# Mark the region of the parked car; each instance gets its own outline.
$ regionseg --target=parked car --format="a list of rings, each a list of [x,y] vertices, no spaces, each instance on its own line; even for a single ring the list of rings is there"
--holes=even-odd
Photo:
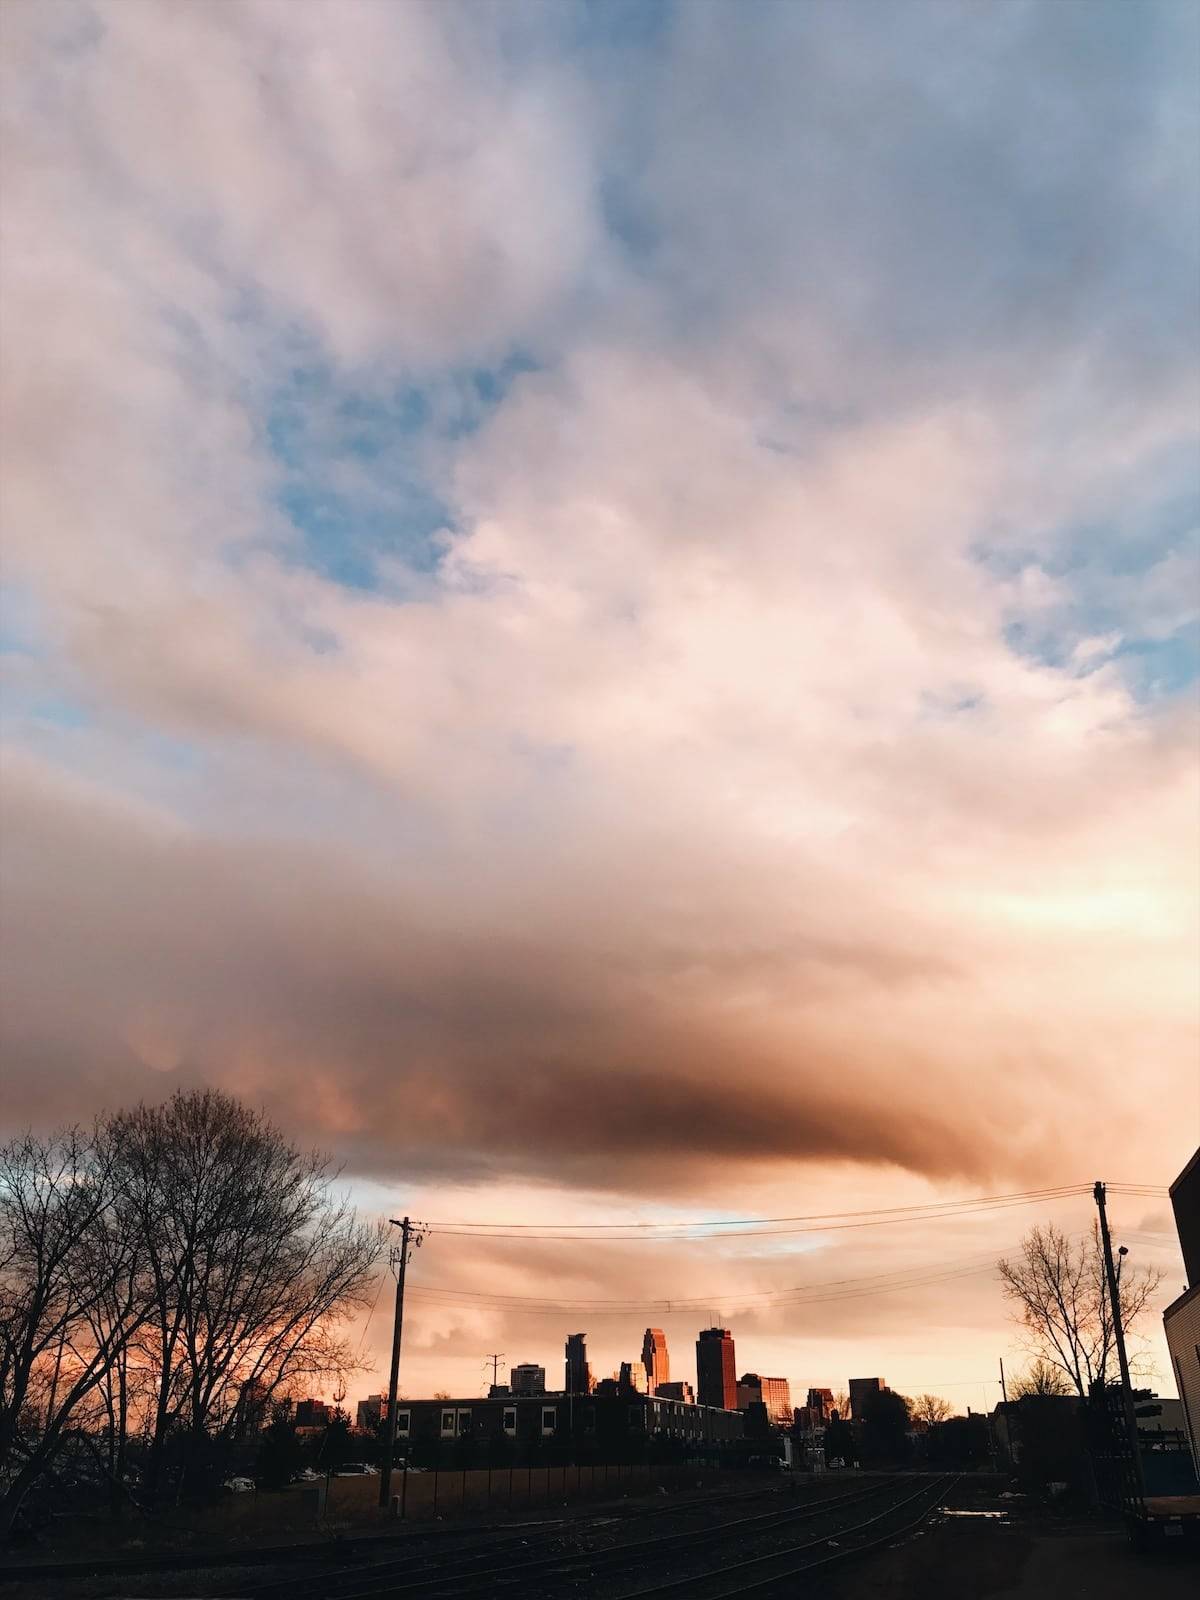
[[[748,1458],[747,1465],[749,1469],[771,1472],[781,1472],[787,1469],[783,1458],[772,1455],[755,1455]]]
[[[240,1493],[253,1492],[256,1486],[252,1478],[241,1476],[235,1476],[225,1481],[222,1487],[226,1492],[236,1494]]]
[[[320,1480],[321,1475],[312,1468],[304,1468],[293,1473],[291,1480],[294,1483],[308,1483]]]
[[[342,1464],[334,1469],[333,1476],[338,1477],[365,1476],[377,1475],[379,1469],[366,1463],[353,1462]]]

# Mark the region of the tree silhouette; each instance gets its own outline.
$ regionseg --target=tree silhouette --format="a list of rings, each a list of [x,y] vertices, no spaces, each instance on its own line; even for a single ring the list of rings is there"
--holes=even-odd
[[[1107,1382],[1115,1350],[1113,1322],[1097,1225],[1082,1239],[1073,1240],[1053,1223],[1035,1227],[1023,1238],[1019,1256],[998,1261],[1005,1296],[1014,1303],[1016,1319],[1022,1328],[1026,1346],[1033,1356],[1061,1372],[1079,1397],[1086,1397],[1093,1382]],[[1127,1338],[1161,1281],[1162,1275],[1156,1268],[1122,1269],[1119,1284],[1120,1319]]]
[[[326,1380],[352,1365],[352,1355],[337,1331],[344,1320],[366,1303],[382,1244],[382,1232],[359,1223],[353,1210],[335,1195],[328,1157],[294,1148],[262,1114],[215,1090],[175,1095],[164,1105],[118,1114],[105,1127],[106,1144],[120,1178],[118,1210],[122,1226],[139,1239],[147,1261],[148,1316],[138,1342],[138,1354],[154,1385],[147,1420],[150,1492],[158,1490],[164,1448],[171,1433],[228,1440],[237,1428],[240,1397],[250,1388],[265,1402],[290,1384]]]
[[[98,1422],[104,1413],[104,1386],[127,1343],[148,1315],[143,1290],[140,1240],[117,1226],[114,1210],[115,1178],[109,1154],[95,1138],[74,1128],[44,1140],[29,1134],[0,1145],[0,1484],[0,1532],[8,1531],[30,1486],[51,1467],[71,1424]]]
[[[1034,1360],[1024,1373],[1017,1375],[1008,1387],[1011,1398],[1017,1399],[1029,1396],[1067,1396],[1074,1392],[1070,1381],[1061,1368],[1041,1358]]]
[[[905,1460],[910,1450],[907,1434],[909,1423],[909,1403],[904,1396],[888,1389],[864,1397],[860,1427],[861,1458],[868,1463],[884,1462],[895,1463]]]
[[[194,1483],[218,1482],[230,1442],[254,1430],[274,1398],[295,1385],[334,1381],[356,1365],[342,1326],[370,1297],[383,1242],[382,1228],[363,1225],[334,1189],[336,1175],[325,1156],[296,1149],[264,1116],[213,1091],[175,1095],[164,1105],[113,1114],[89,1134],[73,1129],[44,1140],[29,1135],[0,1144],[0,1529],[8,1529],[30,1487],[50,1472],[67,1436],[83,1442],[109,1480],[115,1502],[124,1494],[125,1443],[134,1434],[145,1436],[148,1452],[146,1488],[153,1499],[161,1488],[168,1450],[178,1458],[177,1497],[189,1472]]]
[[[953,1414],[953,1407],[941,1397],[927,1393],[919,1395],[912,1403],[911,1410],[913,1418],[932,1426],[945,1421]]]

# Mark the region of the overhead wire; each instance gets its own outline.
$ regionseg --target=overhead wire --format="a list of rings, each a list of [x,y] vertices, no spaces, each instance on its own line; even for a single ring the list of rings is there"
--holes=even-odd
[[[775,1238],[798,1234],[824,1234],[862,1227],[883,1227],[906,1222],[921,1222],[1007,1210],[1013,1206],[1036,1205],[1086,1194],[1087,1184],[1064,1184],[1053,1189],[1032,1189],[1005,1195],[982,1195],[954,1200],[934,1200],[907,1206],[879,1206],[862,1211],[828,1211],[769,1218],[723,1218],[716,1221],[671,1222],[560,1222],[553,1224],[530,1222],[426,1222],[430,1234],[453,1238],[516,1238],[522,1240],[565,1240],[576,1243],[647,1243],[656,1240],[708,1240],[712,1238]]]
[[[1070,1184],[1041,1189],[854,1211],[802,1214],[787,1217],[725,1218],[706,1221],[621,1222],[568,1224],[436,1222],[422,1224],[430,1233],[443,1237],[584,1243],[665,1242],[678,1239],[699,1243],[714,1238],[755,1239],[986,1215],[1022,1206],[1090,1195],[1090,1184]],[[656,1299],[536,1296],[472,1290],[445,1284],[411,1284],[409,1292],[430,1305],[466,1310],[483,1308],[526,1314],[628,1315],[634,1312],[691,1313],[725,1303],[751,1310],[821,1304],[836,1300],[861,1298],[946,1283],[996,1270],[994,1251],[985,1257],[963,1257],[959,1261],[766,1290],[725,1290]],[[1168,1191],[1153,1186],[1108,1184],[1110,1193],[1159,1198]]]
[[[823,1279],[809,1284],[787,1285],[775,1289],[753,1290],[739,1296],[739,1300],[765,1299],[817,1290],[855,1287],[866,1283],[893,1284],[901,1286],[915,1274],[922,1276],[931,1271],[952,1272],[994,1260],[994,1253],[990,1251],[985,1254],[979,1252],[943,1263],[936,1267],[917,1264],[880,1273],[862,1274],[833,1280]],[[573,1297],[571,1304],[581,1308],[626,1304],[669,1303],[682,1309],[707,1307],[727,1296],[730,1290],[724,1289],[673,1297],[661,1297],[658,1302],[648,1302],[642,1297]],[[563,1303],[551,1295],[523,1295],[465,1289],[444,1285],[421,1285],[422,1290],[462,1296],[469,1299],[482,1299],[494,1303],[532,1304]]]
[[[639,1315],[652,1312],[664,1316],[679,1314],[694,1315],[713,1303],[753,1310],[798,1309],[807,1306],[872,1297],[954,1282],[968,1277],[994,1273],[994,1263],[952,1272],[931,1274],[905,1282],[821,1295],[781,1295],[771,1301],[748,1303],[735,1291],[727,1291],[705,1307],[690,1306],[685,1302],[644,1300],[630,1303],[581,1305],[568,1300],[517,1305],[490,1301],[485,1298],[469,1301],[448,1297],[434,1289],[413,1287],[410,1292],[426,1303],[460,1311],[497,1310],[512,1314],[558,1316],[568,1312],[590,1317]]]

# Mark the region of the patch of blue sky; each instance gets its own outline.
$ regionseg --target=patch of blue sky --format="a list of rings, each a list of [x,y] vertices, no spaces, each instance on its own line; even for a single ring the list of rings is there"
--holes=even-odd
[[[35,597],[27,585],[12,580],[0,581],[0,653],[36,657],[45,649],[44,631]]]
[[[27,707],[26,714],[29,720],[42,726],[68,732],[76,731],[94,725],[95,717],[93,710],[81,701],[60,695],[47,695],[34,698]]]
[[[388,586],[384,568],[395,561],[411,572],[421,574],[435,570],[443,550],[438,537],[451,521],[446,505],[416,485],[395,486],[378,501],[352,491],[340,492],[327,483],[291,483],[279,494],[279,504],[299,538],[299,554],[304,564],[342,586],[372,592]]]
[[[1172,450],[1157,458],[1153,477],[1144,473],[1110,516],[1080,519],[1028,544],[1010,540],[977,545],[974,557],[1001,580],[1015,580],[1025,571],[1042,573],[1049,587],[1032,586],[1033,601],[1009,615],[1004,637],[1013,652],[1054,668],[1082,674],[1116,661],[1136,698],[1146,702],[1185,691],[1200,675],[1200,658],[1196,646],[1197,593],[1200,588],[1200,487],[1196,480],[1194,451]]]
[[[522,375],[538,368],[531,353],[516,349],[491,366],[447,371],[418,383],[392,381],[376,371],[345,377],[317,360],[295,366],[271,398],[266,419],[266,437],[280,470],[275,502],[295,534],[291,556],[339,585],[370,592],[396,588],[398,573],[425,578],[437,569],[456,524],[451,488],[455,445],[485,425]]]
[[[1112,659],[1120,663],[1136,697],[1142,701],[1174,696],[1191,690],[1200,679],[1200,619],[1194,618],[1168,637],[1123,640],[1112,653]]]

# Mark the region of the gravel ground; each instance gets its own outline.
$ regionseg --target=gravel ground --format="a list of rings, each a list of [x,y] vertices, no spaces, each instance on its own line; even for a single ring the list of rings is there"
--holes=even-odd
[[[348,1531],[342,1552],[328,1544],[315,1547],[311,1556],[271,1565],[221,1564],[175,1572],[153,1571],[71,1578],[57,1576],[0,1583],[0,1600],[178,1600],[182,1597],[238,1597],[272,1581],[285,1581],[316,1570],[332,1572],[351,1562],[394,1560],[407,1550],[419,1561],[435,1550],[448,1558],[527,1531],[531,1545],[545,1545],[546,1553],[610,1546],[693,1525],[698,1526],[784,1505],[776,1483],[766,1483],[748,1500],[741,1491],[671,1497],[654,1494],[604,1503],[577,1504],[545,1518],[516,1517],[509,1523],[482,1529],[461,1523],[415,1524],[405,1532],[384,1540]],[[819,1497],[840,1488],[834,1480],[806,1480],[805,1496]]]
[[[973,1496],[972,1508],[1000,1513],[994,1516],[951,1516],[933,1524],[903,1544],[868,1558],[806,1590],[806,1600],[994,1600],[1128,1600],[1140,1594],[1153,1594],[1155,1600],[1193,1600],[1200,1591],[1200,1556],[1138,1557],[1121,1530],[1081,1521],[1066,1522],[1018,1505]]]

